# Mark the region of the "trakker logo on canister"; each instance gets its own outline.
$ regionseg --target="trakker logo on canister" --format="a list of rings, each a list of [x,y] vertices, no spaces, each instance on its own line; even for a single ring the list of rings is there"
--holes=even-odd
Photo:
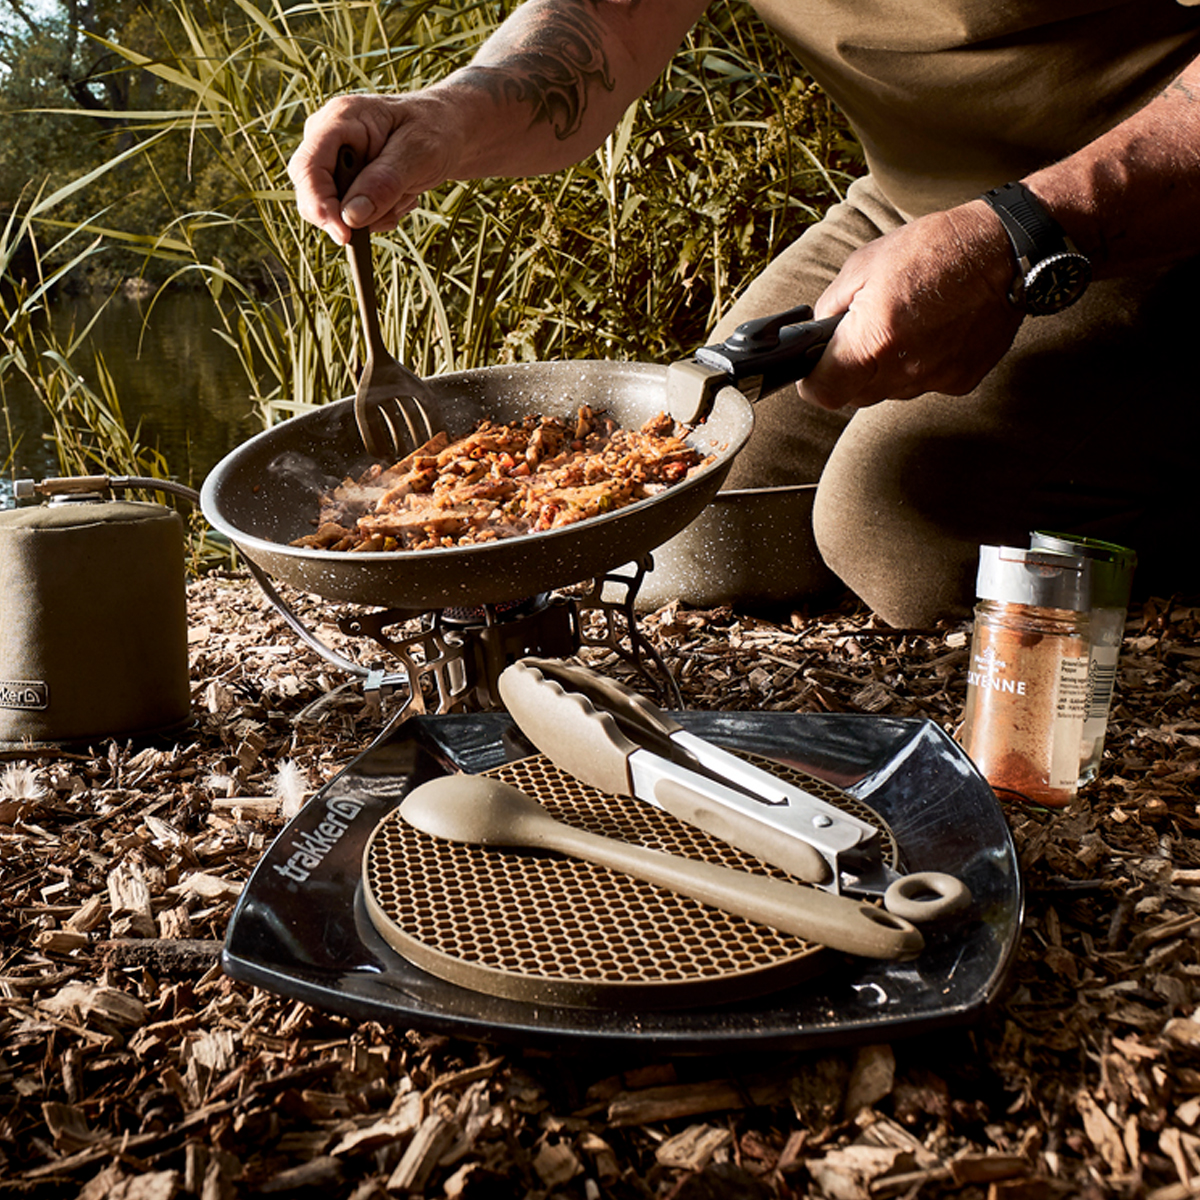
[[[0,680],[0,708],[27,710],[43,710],[49,708],[49,689],[47,683],[31,681],[8,681]]]

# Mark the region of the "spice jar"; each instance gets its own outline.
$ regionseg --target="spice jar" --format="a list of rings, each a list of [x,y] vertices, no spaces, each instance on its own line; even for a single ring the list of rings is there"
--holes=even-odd
[[[1083,727],[1087,709],[1090,564],[1085,558],[1052,550],[981,546],[977,586],[978,603],[970,653],[966,707],[960,738],[963,748],[995,790],[1056,808],[1067,805],[1077,792]]]
[[[1081,744],[1080,786],[1093,779],[1099,771],[1112,702],[1119,655],[1123,639],[1126,615],[1137,557],[1134,551],[1116,544],[1086,537],[1038,531],[1031,534],[1031,546],[1079,555],[1090,561],[1090,622],[1088,706]]]

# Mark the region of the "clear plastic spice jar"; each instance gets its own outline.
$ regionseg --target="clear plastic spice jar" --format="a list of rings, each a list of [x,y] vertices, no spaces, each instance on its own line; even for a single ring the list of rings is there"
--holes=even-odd
[[[1090,628],[1088,708],[1082,736],[1080,774],[1080,786],[1098,775],[1108,725],[1127,610],[1137,558],[1133,550],[1116,544],[1085,537],[1036,530],[1031,536],[1031,546],[1078,555],[1090,560]]]
[[[1082,738],[1088,695],[1090,564],[1086,558],[1050,550],[981,546],[977,588],[978,599],[969,662],[966,708],[959,738],[965,750],[995,791],[1053,807],[1066,806],[1077,792]]]

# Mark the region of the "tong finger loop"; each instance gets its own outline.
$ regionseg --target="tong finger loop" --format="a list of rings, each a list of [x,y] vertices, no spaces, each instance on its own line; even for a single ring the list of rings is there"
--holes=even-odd
[[[914,922],[928,921],[945,916],[965,908],[971,901],[971,892],[963,881],[946,873],[929,871],[909,874],[893,881],[884,893],[884,906],[895,915]]]

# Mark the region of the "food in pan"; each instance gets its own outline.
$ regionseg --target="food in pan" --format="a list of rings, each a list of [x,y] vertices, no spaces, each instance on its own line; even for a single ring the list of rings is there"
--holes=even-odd
[[[357,479],[346,479],[322,497],[315,532],[291,543],[301,547],[351,551],[420,550],[476,544],[556,528],[621,508],[662,491],[711,461],[687,444],[668,415],[660,414],[635,431],[619,428],[613,420],[582,405],[573,423],[558,418],[534,416],[502,426],[485,419],[467,436],[452,442],[443,431],[391,467],[373,466]]]

